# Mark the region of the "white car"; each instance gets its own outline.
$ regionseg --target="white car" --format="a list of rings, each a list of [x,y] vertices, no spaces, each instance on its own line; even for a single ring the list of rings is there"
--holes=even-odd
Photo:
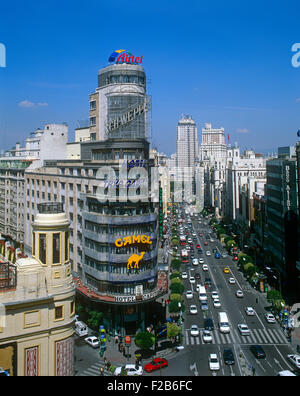
[[[215,308],[220,308],[221,307],[221,303],[220,303],[219,299],[214,299],[213,304]]]
[[[296,354],[291,354],[287,355],[287,357],[292,363],[296,368],[300,369],[300,355]]]
[[[91,336],[84,339],[84,340],[86,343],[94,348],[98,348],[100,345],[99,339],[95,336]]]
[[[248,316],[254,316],[255,314],[255,312],[253,308],[251,307],[247,307],[246,306],[245,311]]]
[[[204,259],[203,258],[199,258],[199,262],[200,264],[204,264]]]
[[[127,364],[121,367],[117,367],[115,370],[114,375],[117,376],[121,375],[121,370],[126,371],[128,376],[134,376],[138,375],[139,376],[143,374],[143,368],[142,366],[138,366],[138,369],[137,369],[135,364]]]
[[[200,332],[198,326],[194,324],[191,326],[190,332],[191,336],[199,336]]]
[[[230,277],[228,281],[230,284],[235,284],[236,283],[235,278],[231,277]]]
[[[196,258],[192,260],[192,264],[195,266],[197,266],[199,263],[198,259]]]
[[[238,324],[238,328],[242,336],[243,335],[250,335],[250,331],[247,325],[245,324]]]
[[[275,323],[276,321],[276,320],[273,314],[269,313],[267,313],[266,312],[265,317],[268,323]]]
[[[209,366],[210,370],[215,371],[215,370],[219,370],[220,368],[220,364],[218,359],[217,354],[210,354],[209,357]]]
[[[205,264],[203,264],[202,269],[204,271],[208,271],[209,269],[207,265]]]
[[[242,298],[244,295],[242,291],[241,290],[237,290],[236,292],[236,296],[240,298]]]
[[[211,295],[212,299],[219,299],[219,296],[217,291],[212,291]]]
[[[190,314],[197,314],[198,313],[196,305],[191,305],[190,308]]]
[[[190,290],[189,289],[186,293],[186,298],[188,299],[192,299],[193,297],[193,292]]]
[[[195,278],[194,277],[190,277],[189,280],[191,284],[195,283]]]
[[[181,274],[182,278],[183,279],[187,279],[188,278],[188,274],[186,272],[182,272],[182,276]]]
[[[206,251],[206,256],[211,256],[211,252],[210,251]]]
[[[208,330],[203,330],[202,332],[202,336],[203,342],[208,343],[212,342],[212,336],[210,331]]]
[[[226,258],[227,257],[227,253],[223,252],[225,253],[222,253],[222,258]]]

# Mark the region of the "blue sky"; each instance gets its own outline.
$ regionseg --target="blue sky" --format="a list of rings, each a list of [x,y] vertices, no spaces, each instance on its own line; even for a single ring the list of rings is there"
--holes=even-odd
[[[71,141],[77,120],[88,119],[89,94],[96,89],[98,69],[107,65],[108,56],[116,49],[124,48],[136,55],[143,55],[143,63],[148,79],[148,92],[152,97],[152,143],[161,151],[170,154],[176,151],[176,126],[181,114],[191,114],[198,126],[199,134],[205,122],[211,122],[214,127],[224,127],[230,138],[230,143],[238,142],[241,148],[253,148],[261,152],[276,151],[278,146],[295,144],[297,138],[296,133],[300,125],[300,68],[294,68],[291,63],[293,43],[300,43],[300,4],[296,1],[217,1],[209,2],[200,0],[176,1],[112,1],[92,0],[85,2],[73,0],[57,1],[20,0],[13,2],[2,2],[0,8],[0,43],[5,44],[7,53],[7,68],[0,68],[0,117],[1,149],[11,148],[17,141],[22,142],[32,131],[48,122],[65,122],[69,124]]]

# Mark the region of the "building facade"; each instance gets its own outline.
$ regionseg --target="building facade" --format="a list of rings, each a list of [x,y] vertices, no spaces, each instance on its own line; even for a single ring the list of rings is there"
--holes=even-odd
[[[0,325],[0,366],[9,372],[11,376],[74,376],[74,347],[75,289],[71,273],[71,268],[69,258],[69,222],[66,215],[63,211],[61,205],[46,204],[39,207],[39,212],[33,225],[33,242],[32,257],[19,259],[14,265],[5,260],[0,263],[0,302],[5,311],[5,316]]]

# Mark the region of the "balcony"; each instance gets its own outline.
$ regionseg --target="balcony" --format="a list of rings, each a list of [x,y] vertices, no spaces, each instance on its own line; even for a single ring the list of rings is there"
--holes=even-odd
[[[157,221],[157,215],[156,213],[141,215],[135,215],[131,216],[127,215],[119,215],[114,216],[110,215],[105,215],[94,212],[87,212],[83,211],[83,219],[88,220],[92,222],[97,222],[98,224],[121,225],[126,225],[139,224],[153,222]]]

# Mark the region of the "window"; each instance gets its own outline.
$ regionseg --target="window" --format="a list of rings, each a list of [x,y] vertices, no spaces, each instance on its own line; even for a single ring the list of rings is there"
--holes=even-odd
[[[60,306],[55,307],[54,320],[54,321],[63,320],[64,318],[64,306],[62,305]]]
[[[90,110],[96,110],[96,101],[94,100],[90,102]]]
[[[54,233],[53,236],[53,264],[56,264],[61,262],[60,257],[60,233]]]
[[[35,258],[35,233],[33,233],[32,236],[32,242],[33,240],[32,247],[32,254]]]
[[[69,259],[69,233],[67,230],[65,233],[65,261],[68,261]]]
[[[96,126],[96,117],[90,117],[90,126]]]
[[[46,264],[46,234],[39,234],[39,259],[42,264]]]
[[[71,301],[70,306],[70,316],[74,315],[75,313],[75,302],[73,301]]]

